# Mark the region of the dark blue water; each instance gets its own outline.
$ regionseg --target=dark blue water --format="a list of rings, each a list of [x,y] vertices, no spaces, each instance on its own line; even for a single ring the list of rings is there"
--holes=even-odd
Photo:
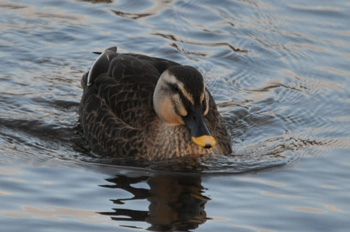
[[[349,1],[249,1],[114,1],[34,0],[18,1],[0,0],[0,229],[4,231],[180,231],[349,231],[350,225],[350,6]],[[81,96],[80,79],[96,59],[95,51],[101,51],[110,46],[117,46],[120,52],[138,53],[170,59],[180,63],[195,66],[204,74],[206,85],[212,93],[230,131],[234,153],[226,157],[215,155],[193,162],[138,162],[120,159],[106,160],[90,153],[80,134],[77,113]]]

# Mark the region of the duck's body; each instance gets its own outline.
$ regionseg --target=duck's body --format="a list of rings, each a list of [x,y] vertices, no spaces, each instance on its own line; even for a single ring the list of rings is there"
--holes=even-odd
[[[88,73],[83,76],[82,85],[84,91],[80,105],[80,120],[85,137],[93,151],[106,155],[129,156],[153,160],[170,158],[188,155],[196,155],[212,153],[219,154],[231,154],[231,147],[230,138],[218,112],[214,101],[209,92],[205,89],[203,80],[199,72],[190,66],[182,66],[174,62],[163,59],[134,54],[117,54],[115,48],[109,48],[97,60]]]

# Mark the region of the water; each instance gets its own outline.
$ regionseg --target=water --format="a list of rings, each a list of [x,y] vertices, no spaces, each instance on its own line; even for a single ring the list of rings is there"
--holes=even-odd
[[[18,1],[0,0],[0,231],[139,231],[145,230],[166,231],[186,230],[196,231],[348,231],[350,226],[350,65],[350,3],[344,0],[334,1],[235,1],[114,1],[34,0]],[[232,136],[234,152],[229,157],[212,156],[205,160],[182,162],[137,162],[119,159],[103,160],[88,151],[79,133],[77,112],[81,95],[80,80],[96,58],[94,51],[101,51],[110,46],[118,46],[119,51],[146,54],[165,58],[196,67],[205,75],[206,84],[214,96]]]

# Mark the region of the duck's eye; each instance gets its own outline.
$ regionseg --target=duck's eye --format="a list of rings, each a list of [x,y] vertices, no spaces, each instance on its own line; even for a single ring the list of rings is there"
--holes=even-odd
[[[170,89],[174,92],[179,92],[179,89],[177,85],[175,84],[169,84]]]

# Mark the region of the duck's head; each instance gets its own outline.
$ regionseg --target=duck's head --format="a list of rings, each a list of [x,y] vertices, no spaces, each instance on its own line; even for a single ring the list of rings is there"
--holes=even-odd
[[[163,72],[158,81],[153,96],[153,100],[154,108],[158,116],[162,121],[175,126],[186,125],[191,135],[193,142],[201,147],[208,148],[215,146],[216,142],[215,138],[211,134],[205,122],[204,116],[208,114],[209,108],[209,93],[206,91],[202,75],[194,68],[190,66],[173,66]]]

